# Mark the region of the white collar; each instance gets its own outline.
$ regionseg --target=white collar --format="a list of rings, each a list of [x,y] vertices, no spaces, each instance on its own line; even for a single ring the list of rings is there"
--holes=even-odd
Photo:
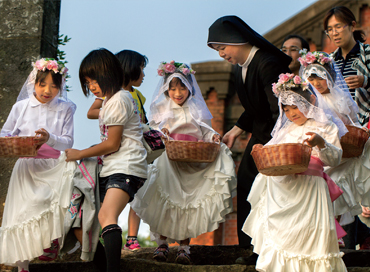
[[[43,105],[47,106],[50,110],[54,111],[58,111],[58,105],[59,95],[53,98],[54,99],[46,103],[42,103],[35,97],[34,92],[31,96],[30,94],[30,106],[32,107],[36,107],[42,105]]]
[[[191,97],[187,97],[189,98],[184,102],[185,103],[181,106],[177,104],[171,99],[169,97],[170,101],[170,106],[172,109],[181,108],[187,108],[189,107],[188,104],[189,99],[191,99]]]
[[[244,68],[248,68],[248,67],[252,60],[255,54],[259,49],[258,47],[254,46],[252,47],[247,59],[246,60],[242,65],[238,64],[239,66]]]

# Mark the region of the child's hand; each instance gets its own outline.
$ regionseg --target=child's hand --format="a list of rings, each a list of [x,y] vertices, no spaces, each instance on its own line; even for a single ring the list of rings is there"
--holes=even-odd
[[[214,134],[212,138],[212,141],[218,143],[222,142],[221,141],[221,136],[218,134]]]
[[[42,144],[46,143],[49,139],[50,135],[49,134],[45,129],[42,128],[35,131],[35,132],[37,136],[37,138],[36,139],[38,148],[41,147]]]
[[[308,135],[312,136],[304,141],[311,147],[318,146],[319,149],[321,149],[325,148],[325,140],[319,135],[315,133],[311,132],[307,132],[306,135]]]
[[[161,130],[164,135],[169,135],[169,130],[166,128],[162,128]]]
[[[370,209],[367,207],[362,206],[362,213],[361,215],[366,218],[370,218]]]
[[[66,149],[65,152],[67,158],[66,160],[67,162],[72,161],[81,160],[82,158],[80,154],[81,151],[76,149]]]
[[[236,126],[235,125],[232,129],[225,134],[222,140],[226,144],[229,149],[231,149],[235,142],[236,138],[240,136],[243,132],[243,130]]]

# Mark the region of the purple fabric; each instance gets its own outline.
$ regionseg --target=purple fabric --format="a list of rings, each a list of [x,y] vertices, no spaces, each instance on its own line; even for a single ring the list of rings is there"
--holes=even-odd
[[[150,130],[148,131],[143,133],[144,138],[147,143],[152,150],[164,149],[165,147],[161,139],[162,133],[156,130]]]

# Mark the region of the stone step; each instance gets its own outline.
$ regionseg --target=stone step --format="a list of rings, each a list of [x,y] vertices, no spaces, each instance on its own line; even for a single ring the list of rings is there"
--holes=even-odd
[[[152,256],[155,248],[144,248],[134,251],[123,251],[121,259],[121,271],[142,272],[153,272],[157,271],[166,272],[219,272],[223,271],[238,272],[252,272],[256,271],[253,265],[239,265],[235,264],[235,260],[241,256],[247,257],[251,254],[250,250],[241,249],[237,246],[191,246],[191,254],[193,265],[188,266],[175,264],[174,261],[178,247],[171,247],[167,263],[161,263],[153,261]],[[30,271],[33,272],[89,272],[100,272],[92,262],[82,262],[79,260],[80,252],[77,252],[71,255],[66,255],[52,262],[47,263],[36,260],[30,264]],[[343,258],[349,272],[370,272],[370,250],[342,250],[345,254]],[[16,272],[17,268],[0,269],[1,272]]]

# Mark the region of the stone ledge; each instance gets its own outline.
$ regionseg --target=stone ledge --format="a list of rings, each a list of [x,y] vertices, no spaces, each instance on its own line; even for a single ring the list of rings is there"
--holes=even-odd
[[[152,256],[155,248],[144,248],[134,251],[122,251],[121,260],[121,271],[144,272],[154,272],[158,271],[165,272],[221,272],[225,271],[236,272],[252,272],[256,271],[253,265],[236,265],[235,260],[240,256],[248,257],[252,251],[240,248],[237,246],[199,246],[195,245],[191,247],[191,254],[193,265],[186,266],[173,263],[177,251],[177,247],[171,247],[167,263],[162,263],[153,261]],[[77,252],[71,255],[66,255],[61,258],[60,257],[55,261],[48,263],[42,262],[38,260],[33,261],[30,266],[30,271],[35,272],[47,272],[51,271],[56,272],[99,272],[92,262],[83,262],[79,260],[80,252]],[[370,272],[370,250],[342,250],[345,254],[343,258],[349,272]],[[0,272],[17,272],[16,268],[13,269],[9,267],[7,269],[0,266]]]

